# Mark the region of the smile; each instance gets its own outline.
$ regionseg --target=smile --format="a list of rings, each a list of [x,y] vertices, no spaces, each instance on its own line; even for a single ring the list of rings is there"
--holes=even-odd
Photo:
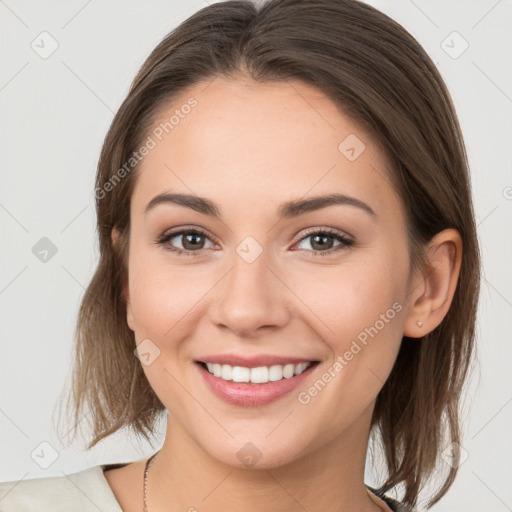
[[[301,385],[304,380],[318,367],[319,361],[314,361],[266,366],[248,367],[200,361],[196,361],[195,366],[210,392],[222,400],[232,405],[247,407],[263,406],[276,400],[288,394]]]

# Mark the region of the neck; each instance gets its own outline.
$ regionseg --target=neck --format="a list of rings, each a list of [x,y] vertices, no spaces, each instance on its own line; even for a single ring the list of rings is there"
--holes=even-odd
[[[351,426],[330,442],[314,448],[285,463],[269,462],[262,464],[264,457],[253,467],[235,467],[223,463],[205,451],[169,413],[166,436],[162,448],[151,466],[148,482],[148,508],[150,512],[168,511],[170,505],[176,510],[210,512],[235,512],[243,509],[248,512],[270,512],[316,510],[337,512],[386,510],[385,506],[370,496],[364,484],[364,469],[372,408],[360,417],[362,421]]]

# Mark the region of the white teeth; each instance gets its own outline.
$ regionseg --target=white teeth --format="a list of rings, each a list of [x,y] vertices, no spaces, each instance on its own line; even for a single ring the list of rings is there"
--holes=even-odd
[[[268,382],[269,378],[269,370],[267,367],[263,366],[264,367],[259,367],[251,368],[250,373],[250,379],[252,383],[264,383]]]
[[[249,368],[236,366],[232,368],[232,380],[235,382],[249,382],[251,377],[251,371]],[[224,376],[224,372],[223,370],[223,374]]]
[[[282,365],[274,365],[269,367],[269,372],[268,370],[269,376],[269,381],[278,381],[282,379],[283,377],[283,369]]]
[[[294,375],[297,375],[303,372],[310,364],[311,363],[300,363],[295,367],[294,371]]]
[[[216,363],[206,363],[207,368],[210,373],[227,381],[242,382],[248,383],[249,382],[256,384],[278,381],[284,378],[289,378],[302,373],[313,363],[309,362],[304,362],[295,365],[293,364],[265,366],[250,368],[238,366],[224,365]]]
[[[296,367],[292,364],[288,364],[283,367],[283,377],[288,378],[290,378],[294,376],[295,368]],[[308,365],[308,363],[305,363],[305,365],[304,370]]]
[[[232,380],[232,377],[233,367],[229,365],[222,365],[221,374],[221,378],[224,380]]]
[[[222,373],[222,365],[215,363],[213,365],[213,374],[217,377],[221,377]]]

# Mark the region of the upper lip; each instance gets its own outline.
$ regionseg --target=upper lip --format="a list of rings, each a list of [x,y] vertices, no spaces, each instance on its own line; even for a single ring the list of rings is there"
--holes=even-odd
[[[283,356],[263,354],[250,356],[243,356],[231,354],[217,354],[198,358],[197,361],[202,362],[216,364],[225,364],[233,366],[239,366],[251,368],[266,366],[294,364],[298,364],[304,362],[317,362],[318,360],[307,358],[303,358],[287,356]]]

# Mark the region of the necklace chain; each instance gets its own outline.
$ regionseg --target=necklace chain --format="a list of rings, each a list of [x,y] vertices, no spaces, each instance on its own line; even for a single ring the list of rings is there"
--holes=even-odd
[[[147,483],[149,470],[155,458],[159,452],[157,452],[152,456],[150,457],[146,463],[144,474],[144,499],[143,512],[148,512],[147,503]]]

